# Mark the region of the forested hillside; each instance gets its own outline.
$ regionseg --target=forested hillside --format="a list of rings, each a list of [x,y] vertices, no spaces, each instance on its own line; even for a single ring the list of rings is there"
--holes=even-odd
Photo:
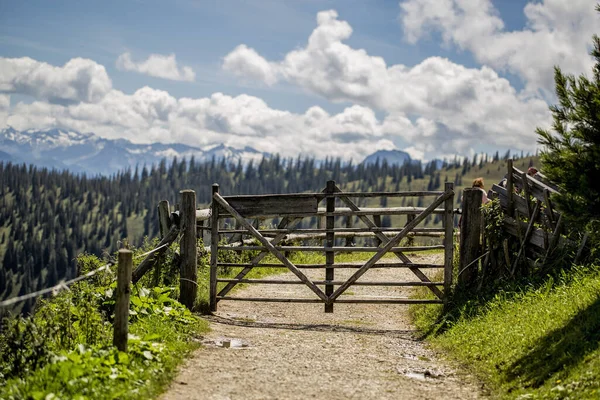
[[[505,173],[503,161],[508,155],[501,158],[497,154],[489,160],[483,157],[440,163],[434,161],[423,167],[419,162],[400,166],[377,162],[370,165],[344,163],[339,159],[328,159],[321,163],[312,158],[284,159],[277,157],[265,158],[258,164],[231,164],[224,160],[198,163],[192,160],[173,160],[168,166],[165,160],[157,166],[125,171],[109,177],[89,177],[28,166],[0,163],[0,270],[0,299],[4,299],[56,284],[59,280],[76,275],[75,256],[83,252],[99,255],[116,251],[120,241],[126,240],[137,247],[146,236],[152,238],[158,236],[158,214],[155,208],[161,199],[177,202],[180,189],[195,189],[200,204],[209,204],[212,183],[219,183],[223,194],[245,194],[284,193],[321,190],[328,179],[334,179],[345,189],[355,191],[434,190],[442,187],[445,181],[454,181],[459,191],[461,186],[469,185],[473,177],[482,176],[491,182],[498,181]],[[521,168],[536,161],[531,157],[521,160]],[[21,311],[31,309],[32,302],[24,302]],[[427,224],[435,224],[440,221],[428,220]]]

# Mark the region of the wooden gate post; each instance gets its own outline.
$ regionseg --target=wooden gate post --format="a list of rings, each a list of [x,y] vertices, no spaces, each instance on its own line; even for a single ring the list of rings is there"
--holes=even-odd
[[[444,267],[444,302],[447,303],[452,285],[453,273],[454,242],[454,218],[453,209],[454,195],[445,201],[444,219],[443,220],[445,230],[444,243],[445,248]],[[445,192],[453,191],[453,182],[445,182]]]
[[[158,203],[159,227],[159,235],[161,240],[166,236],[169,231],[170,227],[170,206],[168,200],[163,200]],[[155,266],[154,269],[153,286],[160,286],[161,268],[164,262],[164,257],[160,257]]]
[[[475,282],[477,275],[477,263],[473,262],[480,256],[481,250],[481,245],[480,241],[481,235],[481,222],[482,216],[480,207],[482,203],[482,191],[478,188],[466,188],[463,192],[463,203],[462,220],[460,230],[460,264],[458,280],[460,285],[469,286]]]
[[[182,233],[180,244],[181,261],[180,268],[180,302],[186,306],[190,310],[193,308],[197,294],[197,255],[196,210],[196,193],[192,190],[184,190],[180,192],[181,196],[181,212],[180,229]]]
[[[113,345],[120,351],[127,352],[128,325],[132,272],[133,259],[133,255],[132,251],[125,249],[121,249],[118,253],[118,266],[117,287],[114,324],[113,341]]]
[[[210,311],[213,312],[217,311],[217,273],[218,255],[219,233],[218,234],[219,226],[219,207],[214,198],[215,193],[219,193],[219,184],[212,184],[211,211],[211,215],[210,219],[211,223],[211,252],[210,269],[209,292],[209,301]]]
[[[333,248],[335,242],[334,233],[335,216],[329,214],[326,218],[326,234],[325,247]],[[325,253],[326,259],[326,281],[334,281],[334,273],[335,269],[333,268],[335,253],[330,250]],[[326,200],[326,213],[332,213],[335,211],[335,197],[328,197]],[[331,180],[327,182],[325,193],[328,194],[333,194],[336,188],[335,181]],[[330,296],[334,291],[334,287],[330,284],[326,284],[325,289],[325,295]],[[333,313],[333,303],[325,303],[325,313]]]

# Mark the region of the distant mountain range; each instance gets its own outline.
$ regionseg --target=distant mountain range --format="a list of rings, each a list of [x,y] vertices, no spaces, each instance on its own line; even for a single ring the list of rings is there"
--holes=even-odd
[[[163,159],[171,160],[175,157],[190,159],[193,155],[196,161],[206,161],[214,158],[220,160],[224,158],[237,163],[240,159],[243,163],[260,160],[264,156],[271,156],[250,147],[238,149],[222,144],[211,145],[203,148],[179,144],[135,144],[125,139],[114,140],[102,138],[92,133],[82,133],[58,129],[19,131],[9,127],[0,131],[0,161],[32,164],[53,169],[67,169],[72,172],[80,173],[109,175],[128,168],[133,169],[138,166],[157,164]],[[407,162],[414,162],[408,153],[398,150],[379,150],[365,158],[363,163],[372,164],[386,160],[389,165],[396,164],[402,165]]]
[[[0,161],[9,161],[15,163],[27,163],[49,168],[62,169],[67,169],[73,172],[108,175],[118,171],[139,166],[157,164],[164,158],[171,159],[176,156],[180,159],[184,157],[188,159],[194,156],[197,161],[211,160],[214,156],[217,160],[224,158],[236,162],[240,159],[244,162],[260,159],[266,154],[249,147],[237,149],[221,144],[209,146],[204,148],[190,146],[182,144],[163,144],[159,143],[145,144],[136,144],[124,139],[112,140],[102,138],[92,133],[85,133],[56,129],[39,131],[35,130],[19,131],[12,128],[7,128],[0,131]]]

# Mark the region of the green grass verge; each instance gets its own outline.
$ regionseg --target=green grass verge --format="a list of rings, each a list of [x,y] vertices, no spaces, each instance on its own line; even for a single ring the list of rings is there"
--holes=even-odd
[[[469,368],[499,397],[510,399],[600,399],[600,267],[589,267],[571,270],[555,280],[550,278],[543,284],[535,288],[531,287],[517,293],[499,293],[490,301],[477,307],[466,306],[461,310],[453,310],[458,317],[452,322],[445,320],[444,328],[437,331],[433,328],[441,326],[442,309],[419,306],[410,307],[413,318],[419,328],[434,333],[429,337],[432,343]]]
[[[147,288],[140,285],[133,286],[131,297],[128,353],[120,352],[112,346],[112,322],[115,299],[114,272],[105,271],[95,275],[92,279],[74,284],[70,290],[40,303],[34,315],[28,318],[15,317],[4,320],[0,337],[0,399],[142,399],[153,398],[163,390],[175,374],[177,366],[189,352],[200,346],[199,337],[208,330],[207,322],[193,314],[175,299],[176,287]],[[103,262],[92,256],[81,256],[79,262],[83,272],[97,268]]]

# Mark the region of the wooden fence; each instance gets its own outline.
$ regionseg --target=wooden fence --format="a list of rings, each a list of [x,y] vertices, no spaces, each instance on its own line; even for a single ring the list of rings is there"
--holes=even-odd
[[[489,199],[498,199],[503,213],[503,228],[509,238],[504,239],[500,246],[491,244],[493,238],[478,239],[483,232],[481,225],[482,217],[479,208],[481,201],[481,191],[477,189],[466,190],[463,199],[463,212],[473,215],[471,221],[464,221],[460,231],[475,236],[468,242],[474,244],[477,248],[463,251],[461,242],[461,256],[471,251],[470,259],[477,260],[483,258],[481,271],[484,275],[490,264],[493,270],[498,270],[500,265],[506,265],[506,273],[512,276],[520,272],[525,274],[529,268],[546,264],[552,259],[551,255],[556,250],[573,243],[561,235],[565,227],[562,215],[554,206],[551,199],[552,195],[558,193],[558,187],[548,180],[540,173],[531,176],[515,167],[512,160],[508,160],[505,184],[494,184],[488,194]],[[461,262],[464,269],[459,276],[459,282],[472,283],[477,277],[478,265]],[[578,255],[580,255],[585,245],[585,237],[579,248]],[[525,269],[520,271],[519,266]]]
[[[218,301],[233,300],[276,302],[309,302],[324,303],[325,312],[333,312],[333,303],[385,303],[389,304],[416,303],[442,303],[447,297],[452,280],[454,197],[453,184],[447,183],[444,192],[400,192],[344,193],[331,180],[322,192],[293,194],[244,196],[221,196],[218,185],[213,186],[213,198],[210,216],[211,243],[210,304],[212,312],[216,310]],[[236,285],[241,284],[305,284],[316,296],[312,298],[247,298],[230,296],[230,292]],[[373,286],[427,286],[435,295],[436,299],[380,298],[341,298],[342,294],[352,285]],[[432,203],[427,207],[360,208],[352,199],[368,197],[434,197]],[[370,268],[407,268],[414,273],[418,281],[373,282],[359,280]],[[286,267],[299,279],[295,280],[267,279],[246,279],[246,275],[254,268]],[[425,264],[413,263],[405,253],[432,250],[445,250],[444,264]],[[316,264],[294,264],[287,256],[293,252],[322,252],[326,261]],[[218,253],[224,251],[247,252],[260,252],[247,263],[227,263],[219,261]],[[439,245],[400,247],[400,241],[409,236],[443,237],[443,243]],[[363,252],[374,253],[365,263],[335,263],[336,253]],[[444,228],[417,228],[419,224],[432,214],[443,214]],[[381,215],[406,216],[406,223],[399,227],[381,227]],[[445,272],[443,281],[433,282],[422,272],[423,268],[442,268]],[[326,219],[316,228],[298,228],[296,223],[305,218]],[[352,268],[357,270],[347,281],[334,279],[336,268]],[[222,278],[218,276],[220,267],[241,269],[235,278]],[[324,279],[313,281],[307,277],[306,269],[324,269]],[[371,237],[376,240],[361,246],[353,245],[352,238]],[[295,241],[309,240],[323,243],[319,245],[293,245]],[[276,227],[266,227],[259,222],[275,218],[277,222]],[[381,260],[387,253],[396,255],[397,261]],[[208,216],[204,211],[196,213],[199,220]],[[268,254],[278,262],[263,262]],[[225,227],[220,221],[227,219],[234,220]],[[241,239],[248,236],[252,238],[250,242]],[[355,221],[362,223],[360,227],[355,226]],[[317,206],[325,201],[325,208]],[[237,242],[231,243],[233,238],[238,238]],[[219,283],[223,288],[217,290]]]

